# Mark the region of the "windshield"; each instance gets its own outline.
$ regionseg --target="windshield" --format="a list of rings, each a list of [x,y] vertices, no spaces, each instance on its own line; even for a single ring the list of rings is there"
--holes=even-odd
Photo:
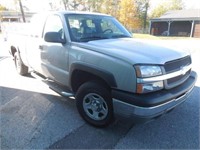
[[[131,37],[131,34],[114,18],[110,16],[93,15],[79,14],[66,14],[65,17],[68,25],[70,36],[72,41],[77,42],[86,42],[94,40],[108,39],[119,38]]]

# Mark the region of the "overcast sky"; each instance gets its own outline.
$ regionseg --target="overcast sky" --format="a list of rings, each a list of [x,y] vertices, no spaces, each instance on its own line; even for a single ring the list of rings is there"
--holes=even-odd
[[[49,10],[50,8],[49,2],[52,0],[22,0],[23,4],[27,6],[31,11],[40,11]],[[200,9],[200,0],[181,0],[184,2],[186,9]],[[0,0],[0,4],[2,4],[2,5],[7,7],[8,8],[15,9],[14,6],[14,0]],[[150,0],[151,5],[151,9],[155,8],[156,6],[165,1],[170,1],[168,0]]]

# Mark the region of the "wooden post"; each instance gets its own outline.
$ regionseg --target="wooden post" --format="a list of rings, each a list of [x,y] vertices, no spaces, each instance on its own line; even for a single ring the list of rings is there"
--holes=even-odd
[[[170,34],[170,27],[172,22],[170,20],[168,23],[168,29],[167,36],[171,35]]]
[[[151,31],[152,21],[150,19],[149,24],[149,33],[151,36]]]
[[[194,28],[194,21],[193,19],[192,23],[190,35],[190,37],[192,37]]]

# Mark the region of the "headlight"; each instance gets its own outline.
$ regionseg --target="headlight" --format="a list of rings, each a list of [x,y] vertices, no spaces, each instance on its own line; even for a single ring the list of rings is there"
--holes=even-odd
[[[160,66],[152,65],[138,65],[136,66],[135,66],[137,77],[138,79],[147,78],[148,78],[156,76],[162,75],[162,71]],[[143,82],[137,83],[137,93],[145,93],[157,91],[163,89],[164,87],[163,81],[156,81],[154,82]]]
[[[161,68],[158,66],[145,65],[139,66],[140,65],[136,66],[135,65],[137,76],[138,77],[150,77],[157,76],[162,74]]]

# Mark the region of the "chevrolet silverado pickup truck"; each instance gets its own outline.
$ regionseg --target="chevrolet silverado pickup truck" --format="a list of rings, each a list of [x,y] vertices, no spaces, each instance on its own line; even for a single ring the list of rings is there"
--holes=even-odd
[[[108,125],[119,115],[127,117],[132,117],[133,120],[145,121],[154,119],[166,113],[186,100],[194,87],[197,76],[192,69],[192,62],[190,54],[170,48],[157,45],[139,40],[133,38],[129,31],[113,17],[105,14],[96,13],[60,11],[34,15],[23,34],[14,34],[10,40],[10,54],[13,56],[17,72],[22,75],[26,75],[31,70],[54,82],[65,89],[60,93],[66,96],[74,96],[76,101],[76,105],[81,117],[90,124],[99,127],[104,127]]]

